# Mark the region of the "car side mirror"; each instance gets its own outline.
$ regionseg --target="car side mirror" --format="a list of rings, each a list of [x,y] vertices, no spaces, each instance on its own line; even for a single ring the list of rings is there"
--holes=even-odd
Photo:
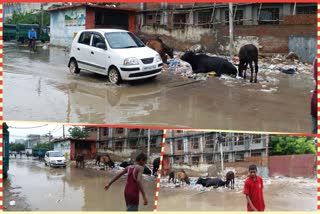
[[[96,47],[102,49],[106,50],[107,48],[105,43],[100,42],[96,44]]]

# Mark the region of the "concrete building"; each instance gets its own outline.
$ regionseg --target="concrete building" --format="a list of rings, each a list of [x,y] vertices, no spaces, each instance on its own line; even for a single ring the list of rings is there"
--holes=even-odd
[[[250,43],[257,45],[260,49],[260,53],[266,54],[296,52],[303,61],[312,62],[316,54],[317,20],[317,5],[313,3],[233,3],[235,52],[238,52],[240,47],[245,44]],[[134,6],[140,9],[137,13],[136,22],[137,30],[141,36],[146,37],[160,35],[167,45],[173,46],[177,50],[184,50],[194,44],[201,44],[206,46],[209,52],[221,54],[228,52],[229,38],[229,14],[228,4],[224,3],[187,3],[183,4],[165,3],[139,3]],[[120,7],[132,7],[132,4],[125,3],[121,3]]]
[[[73,39],[77,32],[87,29],[100,28],[112,28],[123,29],[128,30],[134,32],[135,26],[135,9],[125,9],[112,7],[102,6],[91,4],[73,4],[75,5],[68,6],[58,7],[46,10],[51,13],[50,28],[50,41],[52,45],[67,47],[70,47]]]
[[[161,145],[162,141],[163,130],[132,129],[122,128],[106,128],[88,127],[87,130],[89,135],[88,139],[96,140],[96,147],[97,153],[110,153],[119,156],[133,159],[137,153],[143,152],[147,154],[148,152],[148,140],[150,140],[150,156],[149,160],[153,160],[155,158],[160,156]]]
[[[221,166],[221,156],[223,156],[223,163],[227,166],[232,166],[232,163],[252,161],[253,158],[263,159],[268,157],[268,152],[269,136],[267,135],[246,134],[230,133],[206,132],[199,132],[176,130],[169,130],[167,133],[164,155],[164,166],[165,174],[167,174],[170,168],[179,168],[184,167],[198,171],[207,172],[209,167],[214,167],[215,171],[219,171],[219,167]],[[261,166],[266,166],[264,162]]]

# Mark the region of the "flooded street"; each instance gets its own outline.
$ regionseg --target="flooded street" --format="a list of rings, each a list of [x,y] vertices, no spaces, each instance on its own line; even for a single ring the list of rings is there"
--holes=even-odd
[[[126,124],[131,125],[149,125],[171,127],[183,127],[237,130],[311,133],[310,105],[311,91],[314,87],[312,73],[300,73],[293,75],[289,75],[281,73],[269,75],[264,72],[259,73],[262,79],[259,84],[247,84],[241,79],[210,78],[204,81],[193,81],[167,71],[165,71],[153,81],[140,81],[116,86],[108,84],[105,76],[83,71],[77,76],[71,75],[67,68],[68,54],[65,50],[51,47],[45,51],[39,47],[37,53],[31,53],[26,49],[20,48],[14,43],[4,43],[4,120],[24,120],[55,122],[90,123]]]
[[[175,187],[166,183],[161,185],[159,197],[158,211],[246,211],[246,200],[243,191],[244,180],[240,181],[240,182],[236,180],[235,189],[220,188],[216,189],[198,187],[198,185],[191,187]],[[316,211],[317,201],[317,183],[316,179],[296,178],[274,178],[270,179],[264,179],[264,198],[266,207],[266,211]]]
[[[10,167],[8,180],[4,180],[4,204],[5,210],[14,211],[23,211],[27,210],[34,211],[125,211],[126,207],[123,193],[126,181],[126,177],[124,176],[114,183],[107,192],[103,190],[108,178],[109,182],[116,174],[116,172],[99,171],[91,169],[78,169],[73,166],[68,166],[65,168],[50,168],[45,166],[43,162],[29,158],[18,159],[10,159]],[[156,183],[156,178],[152,177],[144,177],[144,185],[149,202],[147,206],[142,206],[142,198],[140,198],[140,203],[139,210],[146,211],[153,211]],[[9,206],[10,200],[15,200],[16,206]]]

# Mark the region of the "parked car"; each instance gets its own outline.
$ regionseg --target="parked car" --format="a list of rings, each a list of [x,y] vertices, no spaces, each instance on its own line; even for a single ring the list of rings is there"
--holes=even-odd
[[[111,83],[118,84],[123,80],[133,80],[149,78],[154,78],[161,73],[163,63],[159,54],[155,51],[147,46],[137,37],[132,33],[124,30],[112,29],[92,29],[80,31],[75,37],[71,46],[70,57],[68,66],[71,73],[79,73],[81,69],[108,76],[108,78]]]
[[[47,151],[45,154],[45,165],[49,165],[51,167],[60,167],[58,166],[66,167],[66,160],[64,156],[61,152],[57,151]]]

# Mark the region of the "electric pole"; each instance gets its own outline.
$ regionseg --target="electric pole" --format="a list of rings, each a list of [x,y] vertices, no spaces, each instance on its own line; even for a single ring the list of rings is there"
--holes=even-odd
[[[234,32],[233,25],[233,4],[231,3],[229,3],[229,38],[230,48],[229,46],[230,50],[229,49],[230,53],[230,57],[233,58],[234,54],[234,40],[233,36]]]

